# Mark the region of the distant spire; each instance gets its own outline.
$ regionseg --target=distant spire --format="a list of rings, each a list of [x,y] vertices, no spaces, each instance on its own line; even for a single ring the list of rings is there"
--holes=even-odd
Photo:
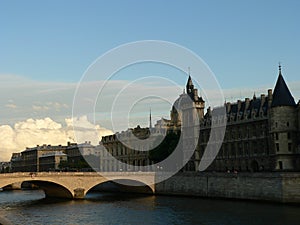
[[[152,126],[152,121],[151,108],[150,109],[149,122],[149,127],[151,130]]]
[[[281,63],[279,61],[278,65],[279,64],[278,68],[279,66],[279,75],[283,75],[281,73]]]
[[[186,86],[186,90],[187,94],[193,93],[192,92],[192,91],[194,88],[194,86],[190,75],[189,74],[188,80]]]
[[[256,95],[254,91],[253,100],[256,100]]]

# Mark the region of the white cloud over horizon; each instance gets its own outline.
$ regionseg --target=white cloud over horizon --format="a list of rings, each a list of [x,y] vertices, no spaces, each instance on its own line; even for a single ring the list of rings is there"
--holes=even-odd
[[[68,141],[81,143],[85,141],[89,141],[96,146],[101,139],[101,136],[112,134],[113,132],[96,124],[92,124],[85,116],[78,118],[66,118],[64,124],[55,121],[48,117],[41,119],[29,119],[15,123],[14,126],[6,125],[0,125],[0,141],[1,145],[0,152],[0,161],[9,161],[13,152],[20,152],[26,149],[26,147],[32,147],[45,144],[57,145],[59,144],[66,145]],[[73,126],[73,121],[76,126]]]

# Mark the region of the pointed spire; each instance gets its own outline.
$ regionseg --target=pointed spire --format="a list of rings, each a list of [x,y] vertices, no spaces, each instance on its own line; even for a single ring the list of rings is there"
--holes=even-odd
[[[253,100],[256,100],[256,95],[254,91]]]
[[[271,107],[282,106],[294,106],[296,105],[293,97],[291,94],[289,89],[286,83],[285,82],[281,72],[281,66],[279,63],[279,73],[277,81],[275,87],[273,95],[273,99],[272,102]]]
[[[152,129],[152,121],[151,108],[150,109],[149,122],[149,128]]]
[[[278,68],[279,66],[279,75],[283,75],[281,73],[281,63],[279,61],[278,65],[279,64]]]
[[[189,75],[188,80],[186,86],[186,93],[188,94],[192,93],[192,92],[194,88],[194,87],[190,74]]]

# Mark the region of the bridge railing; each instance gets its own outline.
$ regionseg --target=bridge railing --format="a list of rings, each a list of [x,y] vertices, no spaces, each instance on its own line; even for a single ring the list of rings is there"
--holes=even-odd
[[[98,176],[96,175],[103,176],[116,176],[143,175],[153,175],[156,173],[154,172],[103,172],[99,173],[95,172],[16,172],[14,173],[6,173],[0,174],[0,177],[18,177],[22,176],[26,177],[29,176],[33,177],[40,176],[55,176],[59,175],[72,176],[77,176],[82,175],[89,176]]]

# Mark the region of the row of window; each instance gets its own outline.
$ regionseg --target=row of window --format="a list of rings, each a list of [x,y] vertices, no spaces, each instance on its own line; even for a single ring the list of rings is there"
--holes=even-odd
[[[254,155],[267,155],[269,154],[269,150],[267,142],[267,140],[262,140],[260,141],[247,142],[239,143],[223,143],[220,150],[218,156],[217,154],[217,158],[229,158],[244,157],[248,157]],[[203,153],[206,147],[204,144],[199,147],[200,155],[203,155]]]
[[[288,146],[288,151],[291,152],[292,150],[292,143],[286,143],[288,144],[287,148]],[[279,143],[276,143],[276,151],[279,152],[280,151],[280,147]]]
[[[287,132],[287,139],[290,140],[291,138],[291,133],[289,132]],[[279,140],[279,133],[275,133],[275,140]]]

